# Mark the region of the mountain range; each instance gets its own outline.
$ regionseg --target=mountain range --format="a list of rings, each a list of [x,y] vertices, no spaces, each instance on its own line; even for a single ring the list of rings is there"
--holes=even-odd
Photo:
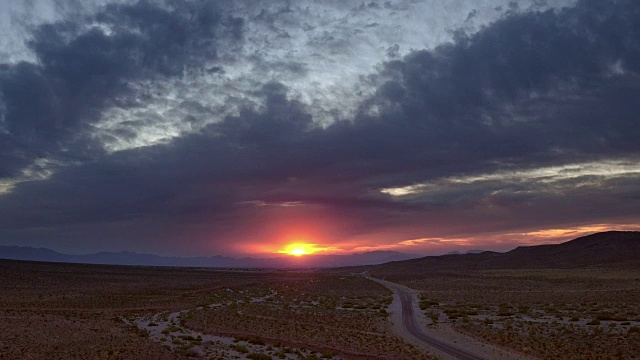
[[[272,258],[237,258],[221,256],[201,257],[186,257],[164,256],[131,252],[101,252],[92,254],[78,255],[63,254],[50,249],[14,246],[0,246],[0,259],[97,264],[190,267],[249,268],[315,268],[361,266],[373,266],[372,270],[383,270],[387,272],[430,272],[464,270],[537,269],[595,267],[640,267],[640,232],[632,231],[609,231],[586,236],[562,243],[531,246],[521,246],[507,252],[501,253],[489,251],[473,250],[463,254],[453,252],[445,255],[425,257],[393,251],[376,251],[343,255],[308,255],[301,257],[284,256]]]

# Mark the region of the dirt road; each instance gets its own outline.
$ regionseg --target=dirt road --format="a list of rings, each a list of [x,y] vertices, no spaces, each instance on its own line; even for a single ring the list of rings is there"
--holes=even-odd
[[[418,327],[418,320],[414,311],[413,304],[417,299],[415,293],[400,285],[386,281],[367,277],[372,280],[378,282],[392,290],[399,298],[401,303],[402,311],[401,321],[403,326],[407,333],[411,335],[416,339],[426,345],[448,355],[453,358],[463,360],[484,360],[485,358],[480,355],[475,354],[467,350],[462,349],[449,343],[428,335]]]

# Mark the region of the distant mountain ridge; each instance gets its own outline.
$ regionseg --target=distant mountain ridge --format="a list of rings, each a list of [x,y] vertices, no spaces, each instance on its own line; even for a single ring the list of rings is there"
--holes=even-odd
[[[77,263],[96,264],[158,266],[197,267],[244,268],[291,268],[340,267],[348,266],[371,265],[394,261],[400,261],[420,257],[420,255],[408,254],[392,251],[376,251],[344,255],[309,255],[298,258],[285,256],[274,258],[237,258],[221,256],[201,257],[183,257],[163,256],[123,251],[119,252],[101,252],[83,255],[73,255],[60,253],[50,249],[16,246],[0,246],[0,259]]]
[[[549,269],[597,267],[640,267],[640,232],[634,231],[608,231],[581,237],[563,243],[532,246],[521,246],[508,252],[502,253],[487,251],[479,253],[473,253],[437,256],[430,256],[385,264],[377,265],[370,267],[371,271],[391,272],[395,273],[412,272],[430,272],[464,270],[534,269]]]
[[[418,255],[391,251],[376,251],[346,255],[309,255],[299,258],[285,256],[274,258],[237,258],[221,256],[201,257],[176,257],[128,252],[104,252],[82,255],[72,255],[60,253],[46,248],[40,248],[13,246],[0,246],[0,259],[99,264],[158,266],[240,268],[317,268],[357,266],[370,266],[374,269],[397,272],[474,270],[544,268],[574,268],[594,266],[640,266],[640,232],[609,231],[586,236],[558,244],[530,246],[521,246],[505,253],[477,250],[469,250],[465,254],[453,253],[447,255],[422,257]]]

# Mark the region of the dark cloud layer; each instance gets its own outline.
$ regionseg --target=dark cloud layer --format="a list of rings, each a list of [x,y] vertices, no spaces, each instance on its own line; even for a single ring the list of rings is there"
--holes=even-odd
[[[456,236],[589,223],[625,221],[640,217],[640,123],[640,3],[632,0],[582,0],[569,9],[513,11],[475,34],[457,33],[455,42],[429,50],[421,50],[383,64],[375,77],[381,84],[351,118],[322,127],[315,123],[306,104],[292,98],[284,85],[274,82],[255,90],[265,106],[245,104],[239,113],[168,143],[107,154],[83,135],[103,109],[145,99],[128,87],[128,82],[144,78],[181,76],[182,68],[215,62],[218,37],[242,40],[242,21],[223,17],[213,6],[179,2],[166,8],[147,2],[107,7],[94,17],[114,32],[109,36],[100,28],[87,29],[82,18],[36,28],[31,46],[40,59],[37,65],[25,63],[0,67],[3,120],[0,136],[0,175],[10,178],[36,158],[74,159],[77,164],[65,166],[45,181],[24,183],[0,198],[0,232],[5,240],[57,240],[71,244],[106,241],[105,234],[122,247],[135,242],[140,250],[160,243],[163,250],[234,252],[243,241],[276,241],[280,227],[309,225],[337,245],[341,239],[388,236],[377,244],[431,236]],[[562,177],[558,168],[565,164],[597,163],[618,169],[607,176],[593,171]],[[396,195],[380,190],[420,184],[412,193]],[[533,174],[539,168],[556,169],[550,179]]]
[[[175,1],[165,7],[148,1],[141,1],[130,5],[108,5],[94,16],[42,25],[35,29],[29,45],[37,57],[37,64],[23,62],[13,65],[1,65],[0,70],[0,101],[3,121],[0,125],[0,176],[7,177],[13,176],[35,159],[56,156],[84,159],[97,151],[96,144],[88,143],[87,132],[105,108],[113,106],[126,107],[145,100],[143,94],[133,94],[129,82],[147,78],[179,76],[187,67],[215,61],[219,37],[230,37],[239,41],[242,36],[242,20],[222,17],[212,2],[197,2]]]

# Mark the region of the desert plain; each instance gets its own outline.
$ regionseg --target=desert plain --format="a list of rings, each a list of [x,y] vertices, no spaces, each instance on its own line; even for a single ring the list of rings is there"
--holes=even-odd
[[[327,269],[217,269],[96,265],[0,260],[0,359],[170,359],[193,358],[220,359],[396,359],[471,358],[534,359],[640,359],[640,269],[636,264],[637,233],[609,233],[584,238],[558,245],[517,249],[510,252],[430,257],[371,266]],[[471,354],[443,353],[418,343],[397,328],[397,295],[375,279],[402,285],[411,290],[420,330]],[[497,350],[474,353],[472,344]],[[554,256],[572,260],[571,264],[554,260]],[[532,254],[541,257],[530,261]]]

